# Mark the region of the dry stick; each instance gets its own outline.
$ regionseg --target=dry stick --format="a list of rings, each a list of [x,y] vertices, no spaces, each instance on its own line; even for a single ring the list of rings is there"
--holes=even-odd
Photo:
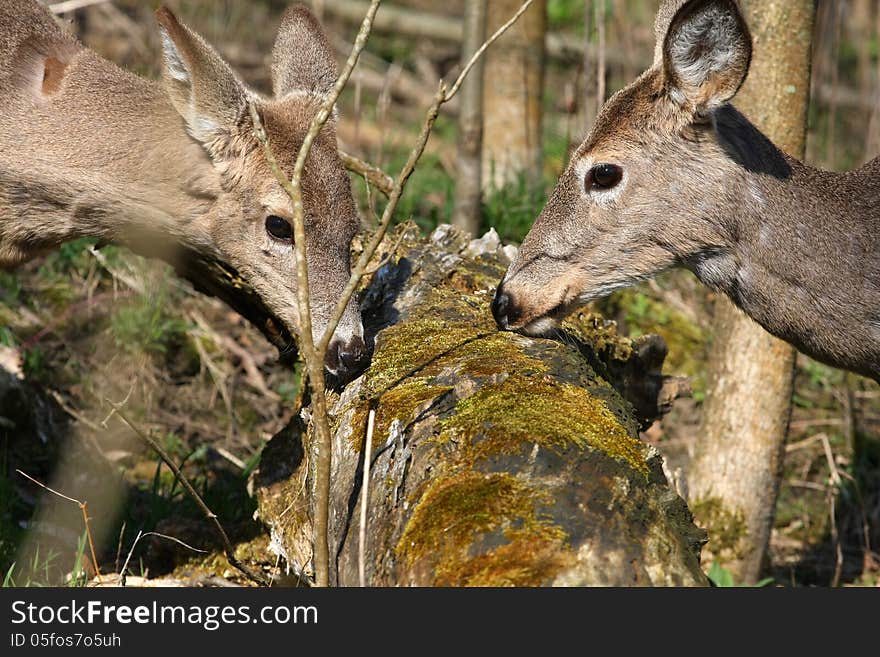
[[[87,510],[87,503],[68,496],[53,489],[27,474],[20,469],[16,469],[17,473],[31,481],[46,490],[61,498],[65,499],[78,505],[82,513],[86,532],[90,550],[97,577],[101,579],[101,574],[94,547]]]
[[[234,553],[234,549],[229,538],[217,517],[206,504],[171,458],[155,440],[129,420],[123,411],[122,406],[108,400],[115,413],[138,437],[146,443],[159,455],[162,460],[172,471],[177,479],[206,516],[214,525],[223,543],[226,556],[231,565],[237,569],[254,582],[263,585],[268,585],[269,581],[264,576],[251,570],[238,561]]]
[[[825,433],[817,434],[822,443],[825,456],[829,466],[831,487],[827,489],[829,508],[832,541],[835,547],[836,554],[835,569],[830,586],[835,587],[839,586],[843,563],[842,547],[838,531],[836,519],[836,499],[842,486],[842,482],[830,443]]]
[[[254,103],[249,107],[256,137],[262,145],[271,170],[290,197],[293,205],[294,240],[297,259],[297,292],[300,321],[299,331],[303,356],[309,376],[312,394],[314,437],[316,443],[315,578],[317,586],[329,586],[329,553],[328,534],[331,452],[332,446],[324,392],[323,358],[335,330],[369,263],[385,235],[406,185],[425,149],[441,106],[455,96],[463,81],[487,48],[515,23],[535,0],[529,0],[476,51],[451,88],[441,81],[427,114],[419,137],[391,192],[378,228],[362,253],[317,346],[313,342],[309,302],[301,189],[301,176],[311,144],[326,121],[342,89],[348,80],[369,35],[380,0],[373,0],[359,32],[348,60],[333,89],[314,118],[299,153],[291,180],[287,179],[275,158]]]
[[[366,587],[365,562],[366,529],[369,491],[370,470],[372,454],[372,437],[374,429],[375,413],[375,409],[370,409],[368,417],[367,431],[363,453],[364,453],[363,479],[361,495],[362,499],[360,514],[359,533],[359,552],[358,557],[359,579],[361,587]]]

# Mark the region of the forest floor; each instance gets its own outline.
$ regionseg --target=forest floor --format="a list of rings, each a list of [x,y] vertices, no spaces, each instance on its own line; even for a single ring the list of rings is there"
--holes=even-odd
[[[126,417],[175,456],[231,536],[241,559],[271,575],[284,576],[264,527],[252,519],[255,505],[247,484],[265,442],[285,425],[298,390],[298,373],[277,363],[277,352],[249,325],[216,300],[195,293],[161,264],[144,260],[112,245],[96,250],[90,241],[77,241],[12,273],[0,273],[0,363],[6,370],[19,370],[31,400],[47,418],[39,442],[10,428],[21,408],[0,408],[0,577],[8,584],[46,584],[78,570],[80,582],[95,573],[84,541],[82,515],[76,505],[44,492],[16,469],[73,498],[86,499],[102,571],[117,571],[128,558],[130,573],[152,577],[173,577],[187,584],[248,583],[226,563],[211,527],[160,461],[113,412],[112,404],[122,404]],[[767,572],[777,585],[880,585],[880,385],[799,357],[793,414]],[[670,346],[666,373],[691,376],[695,392],[642,436],[662,450],[672,468],[684,469],[698,439],[714,296],[686,272],[674,272],[595,304],[628,334],[660,333]],[[346,148],[394,172],[406,154],[422,111],[411,102],[366,87],[343,96],[341,136]],[[111,59],[147,75],[156,75],[158,43],[149,10],[133,0],[81,13],[77,26],[84,40]],[[259,30],[251,43],[220,38],[232,34],[252,34],[241,26],[270,21],[278,12],[273,3],[249,3],[247,15],[230,2],[221,22],[209,2],[171,2],[214,42],[252,84],[265,90],[272,33]],[[411,218],[425,230],[449,220],[455,147],[455,117],[444,116],[400,209],[400,220]],[[566,163],[568,147],[578,139],[562,68],[550,66],[548,96],[545,169],[548,190]],[[483,207],[484,228],[495,227],[506,241],[520,241],[545,200],[546,189],[530,190],[522,184],[489,193]],[[393,38],[378,38],[369,49],[376,62],[405,58],[400,70],[440,76],[455,68],[455,50],[426,46],[414,49]],[[365,216],[369,215],[362,185],[354,181]],[[174,541],[213,550],[204,555]]]

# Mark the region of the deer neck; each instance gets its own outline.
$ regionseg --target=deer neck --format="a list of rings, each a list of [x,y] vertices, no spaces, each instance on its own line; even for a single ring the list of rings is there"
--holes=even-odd
[[[87,50],[81,50],[67,68],[65,83],[56,94],[40,100],[21,93],[13,102],[22,121],[0,120],[0,138],[17,145],[0,155],[0,245],[0,264],[14,264],[76,237],[92,237],[132,245],[144,244],[145,255],[157,255],[179,243],[200,251],[211,248],[206,229],[199,221],[220,192],[220,177],[203,149],[187,135],[182,120],[158,85],[123,71]]]
[[[814,169],[782,153],[731,107],[716,121],[720,145],[729,159],[725,185],[727,193],[716,195],[723,200],[713,208],[714,234],[720,236],[716,245],[706,249],[689,263],[702,281],[726,293],[740,308],[770,331],[822,360],[828,360],[832,334],[849,333],[849,342],[857,358],[880,358],[880,237],[880,189],[876,184],[880,177],[880,158],[856,171],[841,174]]]

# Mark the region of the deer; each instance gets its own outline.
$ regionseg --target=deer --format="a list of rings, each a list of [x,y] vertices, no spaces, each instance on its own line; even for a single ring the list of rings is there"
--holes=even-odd
[[[817,170],[782,152],[730,103],[748,75],[753,43],[745,20],[735,0],[666,0],[661,6],[655,24],[656,45],[653,66],[606,102],[587,137],[575,152],[496,290],[491,309],[499,328],[539,336],[553,331],[565,316],[580,306],[675,267],[689,268],[703,284],[723,294],[765,329],[820,362],[880,380],[880,157],[845,174]]]
[[[316,18],[304,6],[290,6],[281,19],[272,53],[272,97],[251,90],[210,44],[163,6],[156,13],[163,54],[161,81],[148,80],[122,69],[81,44],[36,0],[0,0],[0,266],[10,269],[71,239],[85,237],[121,244],[140,254],[170,260],[203,256],[227,264],[251,286],[267,309],[294,335],[299,325],[292,226],[292,203],[273,173],[255,133],[250,109],[253,104],[282,170],[289,176],[312,119],[332,89],[337,76],[334,51]],[[334,115],[315,140],[301,177],[313,331],[319,340],[350,276],[350,245],[360,226],[350,181],[338,154]],[[325,368],[343,378],[362,367],[366,356],[361,318],[356,302],[350,300],[328,349]]]

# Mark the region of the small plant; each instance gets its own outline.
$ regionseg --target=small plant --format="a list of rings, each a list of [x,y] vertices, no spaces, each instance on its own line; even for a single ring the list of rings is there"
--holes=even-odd
[[[27,568],[18,567],[18,563],[13,563],[6,569],[2,585],[4,587],[24,587],[47,586],[51,585],[53,580],[53,571],[59,554],[51,550],[44,555],[40,552],[39,545],[36,545],[32,559]]]
[[[83,587],[89,582],[89,575],[85,565],[86,562],[85,553],[88,537],[85,530],[78,541],[73,568],[67,578],[66,582],[69,587]]]
[[[726,588],[731,587],[751,587],[751,585],[736,583],[733,574],[727,569],[720,565],[719,561],[714,561],[708,571],[707,576],[714,586]],[[764,578],[752,586],[756,588],[769,586],[774,582],[774,578]]]

